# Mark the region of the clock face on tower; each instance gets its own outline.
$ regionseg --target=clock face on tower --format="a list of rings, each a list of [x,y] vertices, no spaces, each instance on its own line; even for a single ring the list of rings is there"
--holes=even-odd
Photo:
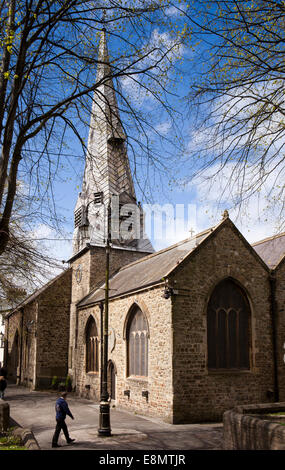
[[[78,284],[81,282],[82,278],[82,267],[83,266],[79,265],[76,270],[75,273],[75,277]]]

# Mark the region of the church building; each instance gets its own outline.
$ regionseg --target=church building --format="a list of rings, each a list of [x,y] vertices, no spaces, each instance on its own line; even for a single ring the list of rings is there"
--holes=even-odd
[[[73,248],[68,269],[30,296],[6,316],[5,360],[11,380],[34,389],[48,388],[56,377],[60,382],[70,377],[74,391],[80,396],[99,401],[102,366],[102,315],[105,299],[106,239],[111,233],[110,256],[108,349],[108,383],[110,398],[116,407],[161,419],[170,423],[189,423],[221,420],[223,412],[241,404],[285,401],[285,233],[264,240],[251,245],[238,230],[227,214],[213,227],[156,253],[143,229],[144,214],[137,200],[128,159],[125,133],[121,122],[113,84],[106,42],[105,30],[101,34],[96,81],[99,85],[93,102],[83,183],[75,206]]]

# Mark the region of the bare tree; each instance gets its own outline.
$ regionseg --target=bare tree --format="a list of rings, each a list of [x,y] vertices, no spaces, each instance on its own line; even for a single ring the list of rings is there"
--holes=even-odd
[[[5,250],[0,257],[0,304],[3,303],[8,307],[13,307],[25,297],[44,283],[50,280],[51,276],[60,273],[64,268],[64,264],[53,257],[47,248],[46,244],[46,240],[38,240],[35,233],[27,228],[25,213],[26,198],[17,196],[14,202],[13,214],[10,220],[9,237]]]
[[[103,82],[111,78],[119,85],[126,77],[140,90],[151,95],[171,118],[173,110],[166,97],[170,94],[168,85],[173,76],[173,57],[179,55],[179,45],[186,36],[183,31],[170,33],[159,41],[152,42],[151,37],[160,24],[166,27],[164,13],[168,5],[166,1],[116,0],[97,1],[75,0],[25,0],[11,0],[1,2],[0,10],[1,20],[0,127],[0,256],[12,240],[11,224],[19,179],[27,185],[28,199],[22,216],[27,222],[42,215],[47,221],[47,212],[43,212],[44,203],[48,206],[49,220],[57,223],[56,206],[52,192],[53,179],[59,169],[62,154],[71,132],[78,139],[84,151],[85,144],[80,131],[80,123],[89,121],[90,101]],[[147,128],[152,120],[119,90],[121,109],[137,129],[137,136],[144,137],[137,139],[146,156],[146,161],[159,162],[159,154],[152,153]],[[95,82],[99,36],[103,24],[110,34],[110,43],[116,49],[110,58],[111,66],[109,76],[103,76],[101,82]],[[102,19],[103,8],[105,13]]]
[[[280,217],[284,215],[285,173],[284,157],[285,134],[285,112],[284,101],[285,67],[284,57],[285,35],[284,21],[285,7],[284,2],[269,0],[250,1],[234,0],[211,1],[197,0],[184,12],[194,36],[199,42],[194,60],[191,90],[188,97],[192,116],[196,112],[196,129],[192,135],[191,153],[195,166],[194,176],[204,175],[215,181],[215,176],[227,169],[223,188],[232,189],[234,202],[237,206],[267,188],[266,195],[274,206],[278,203]]]
[[[10,236],[4,252],[0,258],[0,301],[4,301],[8,306],[14,306],[35,289],[39,287],[50,278],[51,273],[58,272],[62,267],[58,261],[53,259],[40,249],[39,245],[29,237],[25,231],[13,225],[10,229]]]

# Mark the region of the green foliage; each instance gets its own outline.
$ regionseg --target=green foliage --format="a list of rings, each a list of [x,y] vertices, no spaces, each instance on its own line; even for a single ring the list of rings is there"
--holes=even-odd
[[[4,432],[0,433],[0,451],[5,450],[27,450],[27,448],[26,447],[22,445],[20,437],[16,436],[13,435],[13,430],[11,429],[6,432]]]
[[[59,378],[57,376],[53,376],[51,384],[52,389],[57,390],[59,383]]]

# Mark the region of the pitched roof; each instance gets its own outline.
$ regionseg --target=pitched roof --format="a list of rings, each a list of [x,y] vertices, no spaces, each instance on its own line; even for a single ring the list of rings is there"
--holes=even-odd
[[[6,315],[6,319],[10,316],[15,312],[26,305],[33,301],[49,287],[58,280],[69,272],[71,272],[73,268],[68,268],[54,278],[38,289],[36,290],[14,308],[10,313]]]
[[[285,231],[283,233],[270,237],[254,243],[252,245],[258,254],[271,269],[277,268],[277,266],[285,256]]]
[[[218,226],[210,228],[194,236],[169,247],[154,253],[123,267],[111,277],[109,284],[110,293],[109,298],[114,297],[163,282],[163,278],[167,277],[170,273],[214,231],[221,223]],[[104,300],[105,293],[104,291],[105,283],[98,287],[80,301],[77,305],[80,308]]]
[[[167,248],[154,253],[123,267],[112,276],[109,281],[110,299],[129,293],[162,283],[164,278],[166,278],[173,272],[175,268],[179,267],[186,258],[193,253],[213,234],[225,223],[229,223],[232,229],[236,231],[243,242],[251,252],[267,271],[269,270],[268,266],[265,261],[259,254],[255,246],[253,247],[244,237],[229,218],[225,217],[215,226],[209,228],[193,237],[189,238]],[[77,304],[80,309],[104,300],[105,294],[105,282],[98,286]]]

